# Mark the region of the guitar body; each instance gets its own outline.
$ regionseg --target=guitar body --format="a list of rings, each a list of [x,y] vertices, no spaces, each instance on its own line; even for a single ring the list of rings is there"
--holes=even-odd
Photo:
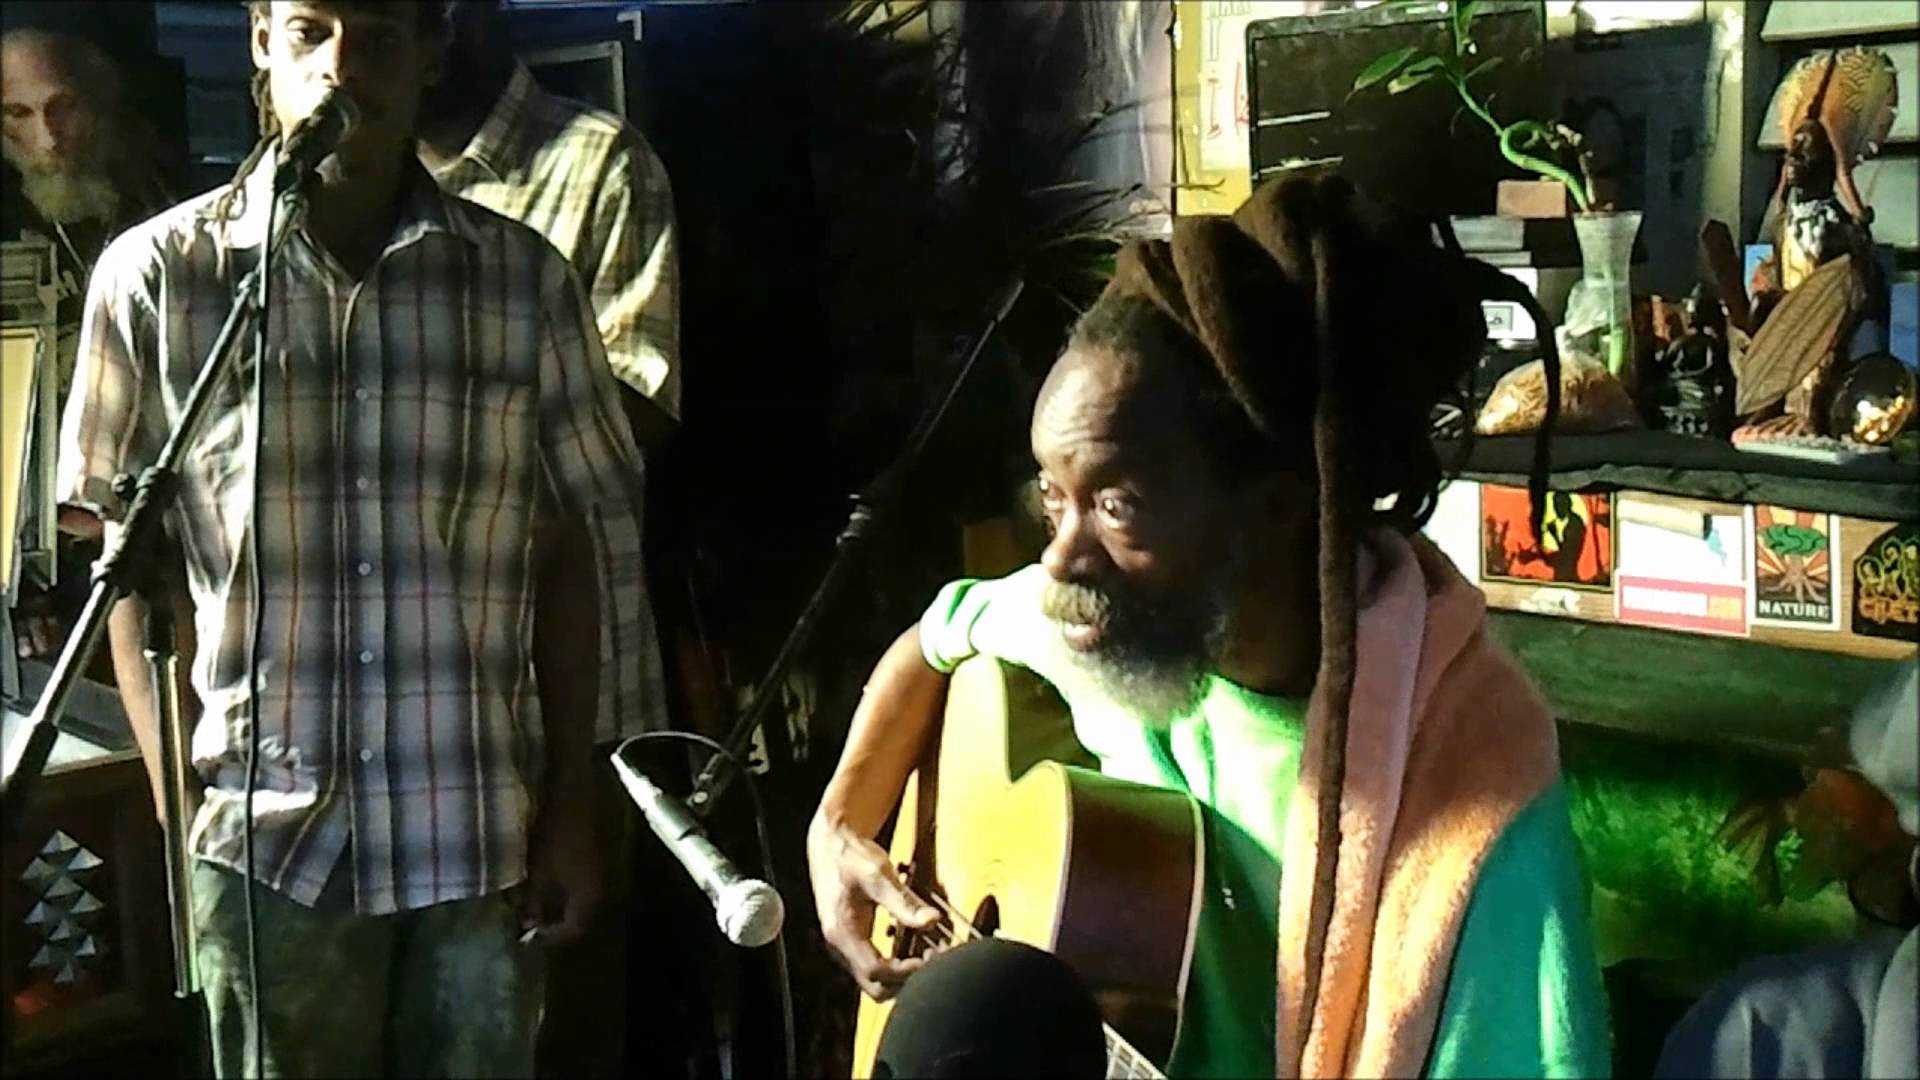
[[[1092,992],[1110,1029],[1143,1056],[1164,1067],[1174,1042],[1200,905],[1203,855],[1199,806],[1184,793],[1141,786],[1099,775],[1076,740],[1064,706],[1046,682],[1018,667],[979,657],[960,665],[950,682],[942,731],[927,759],[909,779],[897,814],[890,853],[916,894],[941,897],[976,929],[1051,951],[1065,960]],[[861,996],[853,1056],[853,1076],[870,1077],[891,1006]],[[883,955],[914,956],[927,944],[877,911],[873,941]]]

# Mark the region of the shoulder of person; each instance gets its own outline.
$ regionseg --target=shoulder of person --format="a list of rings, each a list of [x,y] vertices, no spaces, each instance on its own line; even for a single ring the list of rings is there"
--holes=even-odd
[[[1865,941],[1749,960],[1703,994],[1668,1033],[1655,1077],[1709,1075],[1721,1066],[1745,1060],[1746,1048],[1760,1042],[1784,1052],[1777,1075],[1858,1075],[1865,1011],[1871,1009],[1898,943],[1883,941]]]
[[[507,216],[471,200],[439,189],[437,194],[446,204],[455,229],[475,244],[499,249],[507,258],[515,260],[533,260],[544,264],[541,279],[546,280],[547,263],[558,264],[559,269],[567,266],[565,257],[542,233],[523,222]]]
[[[179,258],[198,244],[217,242],[230,223],[215,217],[215,205],[227,189],[223,185],[163,209],[122,230],[107,243],[94,267],[94,274],[140,275],[163,271],[172,259]]]
[[[942,586],[920,620],[923,649],[932,665],[945,670],[972,655],[983,654],[1015,662],[1048,676],[1058,666],[1053,646],[1059,639],[1050,629],[1042,610],[1042,598],[1050,578],[1039,564],[1031,564],[997,579],[961,578]]]
[[[629,120],[615,113],[572,99],[548,93],[544,99],[554,111],[554,127],[561,132],[560,138],[604,141],[608,147],[608,161],[613,164],[624,160],[632,171],[665,183],[665,169],[649,141]]]

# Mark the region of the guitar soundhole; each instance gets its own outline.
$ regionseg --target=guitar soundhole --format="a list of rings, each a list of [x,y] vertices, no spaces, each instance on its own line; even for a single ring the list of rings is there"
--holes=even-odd
[[[997,899],[990,895],[983,899],[970,920],[980,936],[991,936],[997,933],[1000,923],[1000,916]]]

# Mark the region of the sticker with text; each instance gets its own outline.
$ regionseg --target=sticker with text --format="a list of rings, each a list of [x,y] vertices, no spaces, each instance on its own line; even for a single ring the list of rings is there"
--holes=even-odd
[[[1840,606],[1836,603],[1834,566],[1839,534],[1836,520],[1832,515],[1756,504],[1752,509],[1753,523],[1751,534],[1753,597],[1753,619],[1756,624],[1807,629],[1838,630]]]
[[[1904,524],[1891,527],[1873,539],[1853,562],[1852,630],[1857,634],[1914,642],[1920,641],[1920,526]]]
[[[1741,584],[1723,584],[1665,579],[1622,572],[1618,577],[1616,591],[1616,618],[1622,623],[1691,632],[1732,636],[1747,636],[1749,628],[1746,588]]]

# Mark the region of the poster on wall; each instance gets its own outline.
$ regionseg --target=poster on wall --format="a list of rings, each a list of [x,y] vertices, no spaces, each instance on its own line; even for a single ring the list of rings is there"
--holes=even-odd
[[[1614,522],[1610,495],[1549,492],[1540,537],[1536,538],[1529,522],[1529,495],[1525,489],[1482,484],[1480,490],[1481,580],[1554,585],[1609,592],[1613,584],[1614,554]]]
[[[1236,170],[1244,172],[1249,166],[1249,101],[1247,87],[1246,32],[1248,24],[1259,19],[1295,16],[1316,12],[1320,6],[1300,0],[1210,0],[1196,5],[1202,28],[1199,55],[1199,164],[1203,171]]]
[[[14,580],[14,562],[18,541],[17,532],[25,506],[31,443],[33,390],[38,338],[31,332],[8,327],[0,338],[0,601],[9,600]],[[6,617],[5,604],[0,602],[0,617]]]
[[[1841,606],[1836,602],[1834,564],[1839,536],[1837,521],[1832,515],[1770,506],[1750,507],[1752,523],[1750,534],[1754,611],[1756,624],[1798,629],[1839,630]]]
[[[1852,630],[1857,634],[1920,643],[1920,526],[1905,524],[1892,526],[1871,541],[1853,562]]]
[[[1751,629],[1746,566],[1746,530],[1744,509],[1634,493],[1620,493],[1615,502],[1618,531],[1614,616],[1618,622],[1664,629],[1745,637]]]
[[[1620,623],[1689,632],[1743,637],[1749,634],[1747,591],[1743,584],[1720,584],[1659,577],[1621,572],[1616,593],[1616,618]]]

